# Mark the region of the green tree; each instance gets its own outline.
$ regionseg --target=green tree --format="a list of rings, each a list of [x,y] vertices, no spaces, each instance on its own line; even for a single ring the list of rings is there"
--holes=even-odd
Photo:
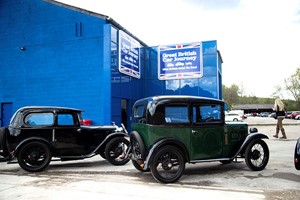
[[[297,108],[299,111],[300,107],[300,68],[297,68],[296,73],[291,75],[292,76],[286,79],[285,78],[285,82],[286,90],[287,90],[291,93],[295,100],[297,105]]]
[[[222,86],[223,92],[223,98],[224,100],[228,105],[230,109],[234,104],[238,103],[239,99],[238,92],[239,94],[239,89],[238,85],[234,84],[233,83],[230,87],[226,87],[225,85]]]

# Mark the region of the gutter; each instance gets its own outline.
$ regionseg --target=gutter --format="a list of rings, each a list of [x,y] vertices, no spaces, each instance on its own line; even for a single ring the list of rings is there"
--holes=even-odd
[[[113,25],[119,29],[124,31],[125,32],[140,43],[142,45],[145,47],[148,47],[148,45],[139,39],[131,33],[121,25],[113,19],[111,17],[107,16],[106,17],[106,21],[111,24]]]

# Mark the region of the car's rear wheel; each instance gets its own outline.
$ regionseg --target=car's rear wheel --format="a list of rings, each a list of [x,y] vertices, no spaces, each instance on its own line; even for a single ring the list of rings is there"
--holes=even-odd
[[[264,169],[266,166],[269,160],[269,150],[267,145],[263,140],[259,139],[255,139],[249,143],[245,151],[245,159],[247,166],[251,169],[255,171],[259,171]]]
[[[123,165],[129,162],[129,158],[126,155],[126,151],[129,147],[129,142],[126,138],[122,137],[112,138],[106,145],[105,150],[105,157],[111,164],[116,165]]]
[[[165,183],[171,183],[176,181],[181,177],[183,172],[185,168],[185,162],[183,154],[177,147],[173,146],[163,146],[156,152],[154,152],[154,156],[150,165],[150,169],[152,174],[154,178],[160,182]]]
[[[41,171],[46,168],[49,164],[51,160],[52,154],[50,150],[49,146],[42,142],[36,141],[32,141],[22,146],[17,156],[20,167],[27,171],[32,172],[36,172]]]
[[[131,151],[132,155],[131,157],[132,159],[132,163],[134,167],[138,170],[142,172],[147,172],[151,170],[149,169],[144,169],[141,165],[140,163],[144,163],[143,162],[145,155],[145,146],[142,139],[138,133],[134,131],[134,132],[131,133],[130,138]]]
[[[145,159],[146,153],[145,146],[143,141],[140,135],[135,131],[133,131],[130,136],[131,150],[131,151],[133,155],[132,157],[135,159]]]
[[[148,172],[151,170],[149,168],[145,169],[137,162],[139,161],[133,160],[132,159],[132,163],[135,168],[141,172]]]

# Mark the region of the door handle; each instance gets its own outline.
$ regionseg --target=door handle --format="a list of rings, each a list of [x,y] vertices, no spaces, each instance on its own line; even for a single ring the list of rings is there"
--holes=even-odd
[[[200,132],[193,130],[192,131],[193,134],[198,134]]]

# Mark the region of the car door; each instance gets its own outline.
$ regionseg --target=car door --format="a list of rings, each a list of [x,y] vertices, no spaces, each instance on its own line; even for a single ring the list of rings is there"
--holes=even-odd
[[[81,131],[80,126],[76,117],[77,117],[75,113],[57,113],[56,116],[56,123],[57,125],[55,129],[55,146],[57,151],[60,156],[73,156],[80,155],[84,154],[84,141],[83,134]]]
[[[191,135],[190,156],[190,160],[196,160],[211,159],[218,158],[222,156],[222,152],[224,136],[224,130],[222,120],[222,114],[221,110],[222,108],[221,104],[204,104],[194,103],[191,108],[192,116],[191,130],[190,137]]]

